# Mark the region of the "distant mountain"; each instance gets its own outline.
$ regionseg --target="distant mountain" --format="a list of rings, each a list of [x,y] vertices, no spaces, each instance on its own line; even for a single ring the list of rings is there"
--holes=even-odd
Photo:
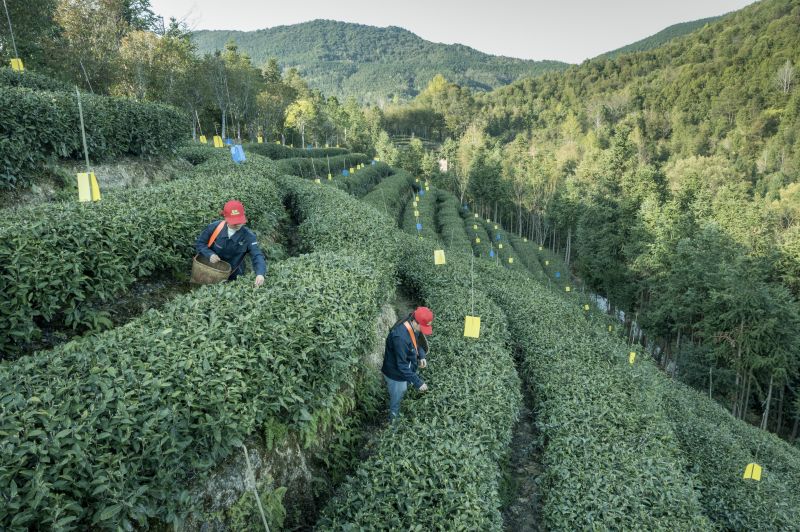
[[[704,26],[721,18],[721,16],[716,16],[672,25],[657,33],[644,39],[600,55],[601,58],[613,58],[627,52],[647,51],[658,47],[674,39],[688,34]]]
[[[556,61],[534,61],[489,55],[460,44],[449,45],[430,42],[404,29],[392,26],[384,28],[326,20],[317,20],[299,24],[246,32],[241,31],[205,30],[195,32],[193,38],[201,54],[222,49],[229,39],[235,40],[240,50],[248,54],[258,67],[275,56],[283,68],[296,67],[313,88],[320,89],[324,94],[345,97],[353,96],[363,102],[374,102],[411,99],[437,74],[442,74],[450,81],[473,89],[488,91],[526,77],[534,77],[548,71],[566,69],[569,64]]]

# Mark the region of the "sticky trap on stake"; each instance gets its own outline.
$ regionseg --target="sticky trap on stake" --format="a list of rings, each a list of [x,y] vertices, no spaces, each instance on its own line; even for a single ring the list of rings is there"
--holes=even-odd
[[[315,178],[314,181],[317,184],[321,184],[321,182],[320,178]]]
[[[543,251],[543,247],[541,246],[538,247],[539,251]]]
[[[332,180],[332,174],[330,173],[329,172],[327,178],[329,181]]]
[[[608,327],[608,332],[613,332],[613,327],[614,326],[610,325]]]
[[[414,215],[417,219],[419,216],[419,211],[415,210],[414,213]]]
[[[570,291],[571,293],[571,288],[570,286],[566,286],[565,288],[565,292],[569,293]]]
[[[24,67],[22,59],[18,58],[13,58],[10,60],[10,64],[13,71],[20,72],[24,72]]]
[[[546,260],[545,263],[546,266],[549,266],[549,260]]]
[[[478,237],[476,237],[475,243],[478,244],[482,243],[481,242],[480,238]]]
[[[498,245],[499,249],[503,249],[503,245],[502,243]]]
[[[416,229],[418,232],[422,231],[422,223],[417,223],[416,225]]]
[[[258,136],[257,139],[257,143],[259,144],[263,144],[263,138],[262,136]]]
[[[524,237],[523,242],[527,242],[526,243],[529,241],[527,240],[529,239],[525,238]]]
[[[481,318],[473,316],[466,316],[464,326],[464,337],[475,338],[479,338],[480,332],[480,328]]]
[[[446,263],[445,253],[444,250],[434,250],[434,261],[435,265],[445,265]]]
[[[429,191],[429,186],[426,185],[425,187],[425,191]]]
[[[205,135],[200,135],[199,140],[200,143],[203,144],[207,144],[207,139]]]
[[[82,202],[99,201],[101,198],[98,182],[93,171],[88,173],[77,173],[77,180],[79,196],[79,201]]]
[[[474,218],[478,218],[479,217],[477,213],[475,213],[474,216]]]
[[[590,306],[587,304],[585,304],[583,308],[585,309],[583,310],[588,312],[590,310]]]
[[[342,172],[342,176],[344,176],[346,177],[350,175],[348,170],[347,169],[343,169]]]
[[[746,466],[743,478],[749,480],[760,481],[762,476],[762,467],[755,463],[751,463]]]
[[[631,364],[632,366],[635,362],[636,356],[636,352],[633,352],[633,351],[629,353],[629,358],[628,358],[630,366]]]
[[[216,134],[213,138],[213,144],[215,148],[223,148],[224,146],[223,140],[222,140],[221,136],[217,135]]]
[[[513,265],[514,261],[513,257],[509,257],[508,259],[508,263]]]
[[[478,228],[477,224],[474,224],[473,226],[473,230],[477,230]]]
[[[419,178],[417,178],[416,177],[415,182],[418,183],[420,182]]]

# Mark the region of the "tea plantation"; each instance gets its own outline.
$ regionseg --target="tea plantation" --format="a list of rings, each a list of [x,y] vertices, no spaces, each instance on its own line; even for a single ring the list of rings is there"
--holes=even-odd
[[[224,151],[198,145],[181,151],[194,167],[184,179],[106,197],[93,204],[62,203],[7,210],[0,228],[3,237],[0,323],[6,331],[0,349],[12,355],[0,364],[0,530],[162,529],[213,521],[228,529],[263,529],[253,493],[242,483],[225,518],[213,517],[198,488],[231,464],[244,468],[241,446],[262,440],[274,459],[285,450],[298,448],[328,473],[308,488],[318,505],[304,521],[320,530],[502,530],[509,489],[505,469],[524,389],[530,391],[540,439],[529,447],[541,469],[537,479],[541,528],[551,530],[797,530],[800,522],[800,451],[770,434],[736,420],[716,403],[667,377],[644,350],[609,332],[610,317],[583,307],[588,301],[576,290],[563,263],[538,246],[464,210],[452,194],[418,182],[412,174],[343,150],[292,150],[265,144],[246,146],[247,160],[237,166]],[[291,231],[297,242],[272,261],[264,288],[254,288],[251,275],[237,282],[197,288],[108,331],[92,325],[104,319],[100,303],[124,295],[135,282],[156,272],[186,269],[196,234],[231,195],[245,202],[251,226],[270,247]],[[385,397],[376,369],[364,361],[387,332],[374,325],[399,290],[435,312],[429,368],[422,370],[430,392],[406,396],[401,422],[391,428],[382,423]],[[296,526],[305,507],[293,506],[299,495],[266,474],[255,480],[271,529]],[[51,323],[97,331],[49,349],[23,355],[24,343]],[[464,337],[464,317],[481,317],[480,337]],[[753,461],[764,467],[761,481],[743,480],[744,467]],[[434,250],[445,250],[446,264],[434,265]]]

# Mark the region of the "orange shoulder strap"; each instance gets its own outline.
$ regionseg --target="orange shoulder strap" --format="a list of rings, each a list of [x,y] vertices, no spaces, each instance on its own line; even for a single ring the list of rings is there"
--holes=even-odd
[[[417,356],[419,353],[417,343],[416,336],[411,326],[408,322],[409,321],[404,321],[404,324],[409,333],[410,336],[414,347],[417,352]]]
[[[225,221],[224,220],[219,223],[219,224],[214,231],[211,236],[207,246],[210,248],[211,246],[214,242],[225,225]]]

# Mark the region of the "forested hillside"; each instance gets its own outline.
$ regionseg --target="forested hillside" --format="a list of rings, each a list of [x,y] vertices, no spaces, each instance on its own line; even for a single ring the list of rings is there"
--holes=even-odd
[[[567,64],[555,61],[533,61],[488,55],[463,45],[448,45],[429,42],[404,29],[396,27],[383,28],[326,20],[315,21],[248,32],[236,31],[197,31],[192,35],[200,53],[210,53],[224,48],[231,39],[260,66],[275,56],[283,68],[296,67],[311,87],[341,98],[354,97],[365,103],[377,103],[414,98],[437,73],[466,87],[483,91],[506,85],[523,77],[536,76],[548,71],[565,69]]]
[[[800,195],[800,95],[797,67],[800,63],[800,4],[790,0],[766,0],[726,16],[686,36],[651,50],[592,60],[559,73],[523,80],[488,94],[476,93],[441,79],[409,105],[388,108],[384,125],[390,133],[443,139],[441,155],[450,161],[450,187],[484,214],[513,223],[515,229],[561,253],[590,289],[610,300],[612,308],[624,311],[629,327],[635,318],[653,344],[664,368],[722,401],[735,415],[794,438],[798,434],[800,339],[800,226],[798,222]],[[434,176],[435,167],[418,158],[417,166]],[[404,149],[397,160],[412,153]]]
[[[706,24],[716,21],[721,17],[717,16],[672,25],[657,33],[643,39],[622,47],[603,54],[598,57],[612,58],[628,52],[645,51],[659,47],[672,40],[688,34],[702,27]]]

